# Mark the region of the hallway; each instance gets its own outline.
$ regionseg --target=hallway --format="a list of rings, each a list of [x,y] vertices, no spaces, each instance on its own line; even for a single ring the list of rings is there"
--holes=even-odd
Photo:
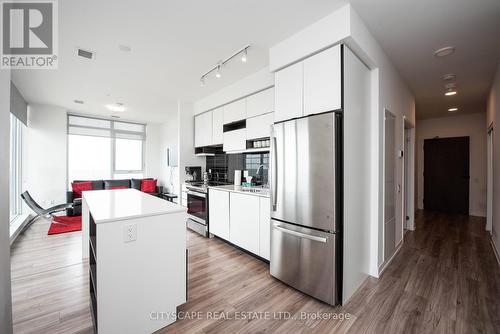
[[[428,212],[419,212],[416,216],[417,230],[407,232],[400,252],[379,279],[369,278],[346,306],[334,308],[306,296],[270,277],[265,263],[216,239],[206,239],[188,232],[189,264],[189,302],[181,307],[182,312],[255,312],[262,311],[291,313],[292,319],[255,319],[249,320],[183,319],[161,331],[161,333],[230,333],[278,332],[331,333],[495,333],[500,332],[500,268],[496,260],[484,228],[485,218],[446,215]],[[81,231],[54,236],[46,236],[49,223],[39,221],[18,239],[12,250],[12,277],[14,324],[14,333],[86,333],[92,331],[88,299],[87,263],[81,262]],[[318,313],[336,315],[350,313],[350,320],[298,320],[293,318],[303,312]]]
[[[406,233],[401,251],[382,275],[380,280],[370,279],[363,288],[347,306],[348,309],[361,307],[360,313],[366,321],[356,322],[351,328],[353,332],[394,333],[404,332],[433,333],[500,333],[500,268],[494,255],[488,234],[484,230],[485,218],[418,211],[415,217],[417,230]]]

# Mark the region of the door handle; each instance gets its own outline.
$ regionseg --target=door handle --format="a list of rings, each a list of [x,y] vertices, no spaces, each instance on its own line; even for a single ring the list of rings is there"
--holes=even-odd
[[[321,237],[307,234],[291,230],[284,228],[280,226],[274,226],[275,229],[284,233],[296,236],[307,239],[324,243],[326,243],[328,239],[325,237]]]
[[[278,175],[277,168],[278,168],[277,159],[276,154],[277,156],[277,141],[273,131],[272,136],[272,156],[271,154],[273,172],[272,181],[272,211],[276,211],[277,201],[277,179]]]

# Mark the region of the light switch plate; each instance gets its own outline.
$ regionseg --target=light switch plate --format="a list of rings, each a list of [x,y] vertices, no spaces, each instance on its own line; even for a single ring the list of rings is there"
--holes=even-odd
[[[127,224],[123,226],[123,232],[124,242],[129,242],[136,241],[137,239],[137,225],[135,224]]]

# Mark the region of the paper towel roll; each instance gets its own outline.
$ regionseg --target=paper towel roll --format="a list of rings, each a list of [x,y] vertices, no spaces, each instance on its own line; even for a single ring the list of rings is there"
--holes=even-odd
[[[241,170],[235,170],[234,179],[234,185],[239,186],[241,185]]]

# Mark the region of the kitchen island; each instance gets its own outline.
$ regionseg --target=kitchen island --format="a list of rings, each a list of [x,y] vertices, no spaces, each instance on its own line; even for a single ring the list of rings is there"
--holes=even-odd
[[[98,333],[151,333],[168,325],[176,320],[175,315],[178,306],[186,302],[186,209],[180,206],[133,189],[121,189],[119,190],[100,190],[83,192],[82,205],[83,256],[89,258],[89,284],[92,313],[95,327]]]

